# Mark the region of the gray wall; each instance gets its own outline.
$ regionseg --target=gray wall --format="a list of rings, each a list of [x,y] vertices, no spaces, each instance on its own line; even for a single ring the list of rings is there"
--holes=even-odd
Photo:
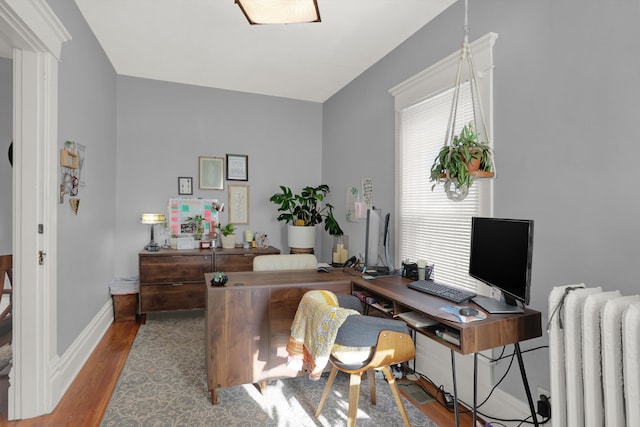
[[[640,108],[640,87],[634,83],[639,65],[640,31],[636,23],[640,17],[640,6],[631,0],[608,2],[571,0],[565,1],[486,0],[482,2],[470,2],[471,41],[491,31],[500,34],[495,47],[495,101],[494,118],[496,161],[499,176],[495,181],[495,216],[529,218],[536,220],[531,308],[540,310],[547,319],[547,296],[553,286],[581,282],[630,294],[638,293],[636,261],[640,256],[638,244],[640,207],[637,186],[637,159],[640,154],[640,144],[634,128]],[[363,176],[374,177],[375,204],[391,210],[394,202],[393,175],[394,120],[393,101],[389,89],[458,49],[461,41],[464,3],[459,1],[324,104],[323,175],[332,185],[358,183]],[[526,353],[525,360],[532,387],[549,385],[548,351],[543,349]],[[518,372],[514,369],[501,388],[525,401]],[[524,343],[523,348],[531,348],[549,343],[545,332],[542,338]],[[362,224],[347,224],[345,234],[362,235]],[[497,376],[506,366],[502,363],[495,372]]]
[[[228,204],[228,184],[248,184],[250,191],[250,223],[237,225],[239,230],[249,229],[266,233],[272,245],[287,251],[285,226],[276,221],[276,206],[268,201],[269,197],[279,190],[279,185],[287,185],[298,191],[303,186],[320,184],[322,147],[322,104],[129,77],[119,76],[118,83],[117,219],[116,223],[117,237],[116,272],[120,275],[137,275],[137,254],[149,240],[149,228],[140,223],[140,214],[144,212],[166,212],[168,198],[177,197],[178,176],[193,177],[194,197],[217,199]],[[199,190],[198,185],[198,156],[214,156],[224,158],[227,153],[248,155],[249,181],[225,181],[223,190]],[[222,223],[227,224],[227,211],[221,214]],[[156,233],[156,241],[163,242],[160,237]]]
[[[63,354],[94,317],[102,306],[110,299],[108,284],[114,275],[114,263],[116,248],[114,244],[116,199],[115,195],[116,113],[116,73],[74,3],[66,0],[49,0],[50,5],[72,36],[72,40],[63,45],[59,77],[59,133],[58,144],[61,148],[67,139],[86,146],[87,187],[79,187],[80,204],[77,216],[72,212],[67,195],[63,204],[58,207],[58,354]]]
[[[13,138],[12,136],[13,102],[13,80],[12,76],[13,60],[5,58],[0,58],[0,199],[2,202],[0,204],[0,255],[8,254],[12,253],[12,184],[13,178],[11,165],[8,159],[8,150]]]

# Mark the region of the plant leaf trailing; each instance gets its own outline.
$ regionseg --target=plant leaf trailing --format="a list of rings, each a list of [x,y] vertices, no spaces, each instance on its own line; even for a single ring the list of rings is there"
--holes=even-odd
[[[491,157],[491,149],[488,144],[479,142],[473,121],[466,124],[458,135],[454,136],[452,143],[443,146],[434,160],[430,173],[430,181],[435,182],[432,187],[432,191],[441,182],[451,180],[454,184],[456,189],[463,187],[470,187],[473,183],[473,177],[469,171],[467,164],[473,159],[480,159],[480,164],[479,171],[491,172],[493,168]]]
[[[328,203],[321,204],[330,190],[328,185],[323,184],[316,187],[308,186],[304,187],[299,194],[294,194],[290,188],[282,185],[280,187],[281,192],[271,196],[269,200],[278,206],[278,210],[279,214],[277,220],[294,225],[303,226],[313,226],[324,222],[324,228],[330,235],[339,236],[344,234],[333,214],[334,207]]]

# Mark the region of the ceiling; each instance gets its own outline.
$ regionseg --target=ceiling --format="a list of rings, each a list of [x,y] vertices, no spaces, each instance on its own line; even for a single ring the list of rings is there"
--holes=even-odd
[[[452,4],[456,0],[318,0],[322,23],[250,26],[234,0],[74,0],[79,8],[118,74],[188,84],[317,102],[325,101]]]

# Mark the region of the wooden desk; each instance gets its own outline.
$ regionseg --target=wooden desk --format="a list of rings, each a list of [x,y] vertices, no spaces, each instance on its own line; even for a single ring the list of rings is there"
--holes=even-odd
[[[436,336],[433,330],[425,328],[415,329],[417,333],[422,334],[450,348],[454,391],[454,408],[456,416],[456,426],[459,426],[457,387],[454,352],[465,354],[474,354],[473,417],[472,425],[476,425],[477,387],[477,352],[510,344],[514,346],[532,418],[536,427],[538,423],[531,393],[526,374],[519,343],[542,335],[540,312],[528,309],[521,314],[489,314],[485,320],[468,323],[459,323],[442,318],[441,306],[455,305],[449,301],[413,290],[407,287],[409,280],[394,275],[394,277],[381,277],[370,280],[359,278],[353,278],[353,290],[362,290],[392,302],[391,316],[406,311],[415,311],[437,320],[441,325],[459,333],[460,345],[452,344]],[[475,304],[470,302],[463,304],[482,309]]]
[[[252,272],[236,272],[228,274],[229,279],[225,287],[207,286],[206,315],[206,358],[209,389],[213,405],[217,400],[217,388],[252,383],[264,383],[269,380],[293,377],[303,374],[286,367],[287,358],[286,345],[290,336],[290,328],[299,303],[304,293],[313,289],[325,289],[336,293],[349,294],[351,290],[351,276],[338,271],[320,273],[313,270],[298,271]],[[205,282],[209,285],[212,274],[205,274]]]
[[[297,376],[301,373],[286,369],[287,354],[285,349],[290,335],[290,329],[299,302],[305,292],[312,289],[324,289],[339,293],[348,294],[353,290],[363,290],[391,301],[393,306],[391,315],[406,311],[417,311],[437,320],[443,325],[460,333],[460,345],[454,345],[444,341],[428,330],[420,329],[416,331],[451,349],[454,362],[453,352],[476,355],[475,363],[477,368],[477,352],[510,344],[515,345],[531,410],[535,413],[520,353],[519,342],[541,336],[541,312],[526,309],[524,314],[509,314],[489,315],[485,320],[464,324],[442,319],[440,308],[452,302],[409,289],[406,285],[410,280],[397,276],[364,280],[360,276],[336,270],[327,273],[308,271],[241,272],[228,274],[229,279],[225,287],[208,287],[207,296],[206,355],[208,382],[212,403],[217,402],[217,388]],[[205,283],[210,283],[211,273],[205,275]],[[454,363],[454,393],[457,397]],[[477,383],[474,373],[474,390]]]
[[[464,324],[447,320],[442,317],[441,307],[455,304],[449,301],[422,293],[406,287],[409,280],[398,276],[382,277],[371,280],[365,280],[355,276],[352,281],[354,290],[363,290],[391,301],[393,305],[392,315],[407,311],[415,311],[435,319],[448,328],[460,332],[460,347],[438,338],[431,330],[421,329],[417,331],[436,340],[440,343],[461,354],[470,354],[510,344],[517,343],[541,336],[541,313],[526,308],[524,314],[491,314],[484,320]],[[472,303],[464,303],[480,310],[483,309]]]

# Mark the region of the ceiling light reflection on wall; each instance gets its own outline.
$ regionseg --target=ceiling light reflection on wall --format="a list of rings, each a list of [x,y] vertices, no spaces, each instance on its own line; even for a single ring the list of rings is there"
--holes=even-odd
[[[250,24],[279,24],[321,22],[317,0],[235,0],[235,2],[241,9]]]

